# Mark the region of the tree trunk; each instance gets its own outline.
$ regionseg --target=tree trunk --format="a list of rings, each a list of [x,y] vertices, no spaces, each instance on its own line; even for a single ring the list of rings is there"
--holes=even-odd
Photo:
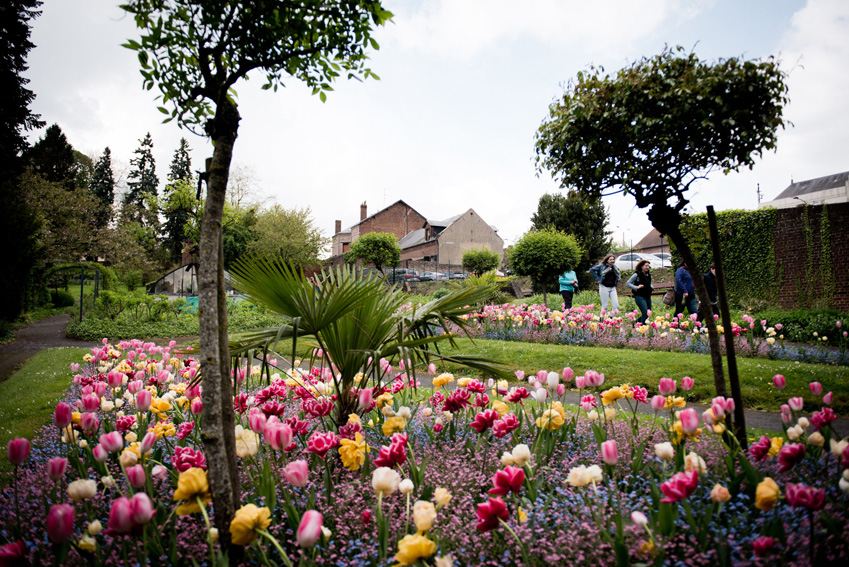
[[[201,367],[203,382],[203,424],[202,437],[208,468],[208,474],[214,512],[214,521],[219,533],[220,541],[225,550],[230,547],[229,525],[240,503],[240,488],[236,461],[235,438],[235,418],[228,343],[226,298],[223,263],[222,222],[224,204],[233,147],[237,134],[240,117],[234,103],[225,98],[217,107],[209,132],[215,148],[208,180],[208,188],[200,235],[198,280],[199,288],[199,328]]]
[[[655,228],[662,234],[666,234],[680,253],[692,277],[697,295],[702,305],[706,308],[710,306],[710,299],[702,277],[698,270],[697,263],[691,249],[680,231],[680,214],[669,206],[659,209],[656,204],[649,212],[649,218]],[[724,375],[720,343],[717,327],[712,312],[704,318],[708,331],[709,346],[714,377],[715,388],[717,396],[728,397]]]

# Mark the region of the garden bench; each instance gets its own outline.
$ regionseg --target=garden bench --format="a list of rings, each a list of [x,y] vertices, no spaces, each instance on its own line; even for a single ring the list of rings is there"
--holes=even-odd
[[[665,294],[667,290],[675,286],[674,282],[667,282],[665,283],[658,283],[653,285],[652,296],[661,296]],[[628,297],[633,297],[633,293],[628,293],[626,294],[622,294]],[[625,288],[631,291],[630,288]]]

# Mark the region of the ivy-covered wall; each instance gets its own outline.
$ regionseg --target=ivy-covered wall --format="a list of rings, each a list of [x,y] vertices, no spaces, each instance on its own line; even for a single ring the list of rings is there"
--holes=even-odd
[[[716,217],[728,293],[731,301],[747,303],[756,300],[775,305],[778,301],[782,276],[776,258],[776,245],[774,234],[778,211],[774,209],[762,209],[754,211],[734,210],[717,212]],[[706,273],[713,259],[709,233],[707,213],[686,217],[681,226],[682,232],[693,250],[701,273]],[[674,262],[680,261],[680,255],[670,242]]]
[[[785,209],[773,209],[721,211],[716,214],[723,262],[730,299],[735,303],[753,306],[781,305],[785,309],[812,307],[834,308],[849,312],[849,229],[849,203],[814,206],[802,206]],[[699,214],[684,218],[682,231],[693,249],[701,272],[706,272],[712,260],[707,215]],[[670,243],[671,253],[676,264],[681,257]]]

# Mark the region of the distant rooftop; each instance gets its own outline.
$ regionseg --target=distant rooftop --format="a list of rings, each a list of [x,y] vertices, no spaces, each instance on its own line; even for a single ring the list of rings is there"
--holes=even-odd
[[[818,178],[791,183],[784,191],[773,200],[786,199],[836,188],[844,186],[849,178],[849,171],[834,174]]]

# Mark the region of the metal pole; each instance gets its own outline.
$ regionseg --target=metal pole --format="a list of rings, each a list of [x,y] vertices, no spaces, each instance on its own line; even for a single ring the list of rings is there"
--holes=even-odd
[[[98,296],[99,286],[99,270],[95,270],[94,279],[94,290],[93,299],[96,300]]]
[[[737,438],[742,448],[747,449],[747,441],[744,411],[734,348],[734,337],[731,331],[732,324],[730,315],[718,234],[717,224],[713,206],[707,206],[710,236],[716,273],[718,302],[723,325],[725,330],[724,334],[726,345],[726,353],[731,391],[735,405],[734,418],[734,430]],[[708,313],[709,306],[704,306],[704,316],[713,316],[712,311]]]
[[[80,312],[79,319],[81,323],[83,315],[83,296],[84,274],[84,266],[81,266],[80,287]]]

